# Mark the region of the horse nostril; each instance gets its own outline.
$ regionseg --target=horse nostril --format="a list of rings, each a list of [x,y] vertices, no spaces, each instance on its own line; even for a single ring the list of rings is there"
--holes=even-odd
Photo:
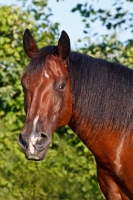
[[[39,150],[41,150],[45,148],[46,145],[47,147],[48,139],[47,135],[43,134],[45,133],[40,133],[40,137],[38,139],[36,143],[36,148]]]
[[[43,133],[42,133],[39,135],[43,138],[47,138],[47,136]]]
[[[21,133],[19,136],[19,142],[20,146],[22,149],[26,149],[27,147],[27,143],[25,138],[24,140],[24,137]]]

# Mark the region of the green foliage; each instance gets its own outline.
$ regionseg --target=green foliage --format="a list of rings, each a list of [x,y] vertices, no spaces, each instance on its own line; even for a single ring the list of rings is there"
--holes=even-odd
[[[34,35],[39,46],[40,47],[50,44],[56,44],[59,34],[58,29],[59,23],[52,24],[49,19],[52,13],[50,8],[48,8],[47,1],[32,0],[32,4],[25,0],[20,0],[23,4],[24,9],[13,6],[6,6],[0,7],[0,199],[3,200],[34,200],[32,199],[41,200],[80,200],[104,200],[99,188],[96,177],[96,171],[94,158],[88,150],[67,126],[57,131],[53,136],[53,141],[51,145],[45,161],[41,162],[35,162],[26,160],[23,153],[20,150],[17,143],[17,138],[19,133],[23,126],[25,115],[23,109],[23,95],[20,83],[20,78],[28,62],[23,52],[22,43],[22,36],[25,28],[29,28]],[[132,68],[133,60],[133,41],[129,40],[125,43],[118,41],[116,33],[110,35],[102,35],[102,40],[98,43],[91,42],[90,37],[85,38],[86,44],[77,51],[98,57],[102,57],[108,60],[117,61]],[[113,13],[102,8],[95,9],[94,5],[82,4],[78,4],[72,11],[79,11],[85,26],[84,32],[87,33],[89,29],[93,30],[93,23],[98,20],[109,30],[116,30],[121,26],[132,31],[131,23],[124,23],[131,20],[132,13],[126,12],[118,0],[113,6],[115,12]]]

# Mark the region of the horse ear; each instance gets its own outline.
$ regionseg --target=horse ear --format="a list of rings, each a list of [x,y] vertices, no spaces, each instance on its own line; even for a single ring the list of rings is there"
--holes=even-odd
[[[59,56],[62,60],[66,60],[68,57],[70,53],[70,40],[68,34],[64,31],[62,31],[61,35],[58,41],[58,52]]]
[[[38,50],[38,48],[33,37],[30,32],[29,29],[26,29],[23,36],[23,47],[26,54],[28,58],[32,58],[33,54]]]

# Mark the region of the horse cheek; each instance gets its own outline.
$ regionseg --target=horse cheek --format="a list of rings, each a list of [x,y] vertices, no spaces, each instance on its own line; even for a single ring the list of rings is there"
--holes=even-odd
[[[60,127],[64,126],[68,124],[71,118],[72,112],[72,99],[70,95],[67,94],[71,94],[70,93],[66,93],[67,95],[65,95],[64,100],[62,101],[64,101],[62,105],[60,113],[59,120],[60,124],[59,122],[59,127]]]

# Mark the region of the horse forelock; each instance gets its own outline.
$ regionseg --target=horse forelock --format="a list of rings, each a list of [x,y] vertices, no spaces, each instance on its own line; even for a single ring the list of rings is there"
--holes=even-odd
[[[50,45],[52,46],[47,46],[40,49],[34,54],[30,61],[30,62],[27,67],[24,73],[28,73],[30,76],[35,75],[39,72],[44,68],[47,57],[47,56],[52,55],[56,55],[57,53],[57,46],[54,46]]]

